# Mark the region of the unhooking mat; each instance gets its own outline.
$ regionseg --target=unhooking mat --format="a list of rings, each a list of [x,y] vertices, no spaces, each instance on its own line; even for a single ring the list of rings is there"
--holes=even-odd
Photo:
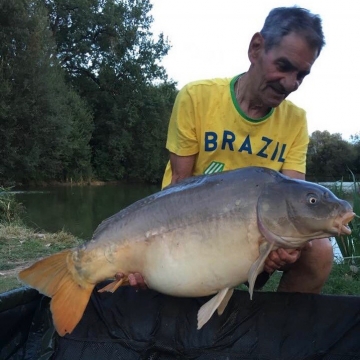
[[[197,330],[197,310],[210,298],[177,298],[163,295],[151,290],[136,291],[128,286],[117,290],[114,294],[93,292],[92,296],[81,321],[72,333],[60,338],[54,330],[49,309],[49,299],[28,288],[23,288],[0,295],[0,360],[29,360],[92,360],[131,359],[158,360],[189,359],[209,360],[213,359],[226,360],[360,360],[360,296],[329,296],[323,295],[256,292],[250,301],[248,292],[236,290],[223,315],[218,316],[216,312],[210,320],[201,330]]]

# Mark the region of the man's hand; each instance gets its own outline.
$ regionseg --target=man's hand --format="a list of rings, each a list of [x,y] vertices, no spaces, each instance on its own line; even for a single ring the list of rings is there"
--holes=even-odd
[[[132,273],[128,275],[128,277],[130,285],[135,287],[138,289],[147,289],[147,286],[144,280],[144,279],[140,273]]]
[[[271,252],[265,262],[264,267],[265,271],[271,274],[276,270],[278,270],[288,265],[292,264],[298,260],[301,254],[301,251],[305,251],[311,246],[311,242],[308,242],[303,248],[299,249],[284,249],[280,248]]]

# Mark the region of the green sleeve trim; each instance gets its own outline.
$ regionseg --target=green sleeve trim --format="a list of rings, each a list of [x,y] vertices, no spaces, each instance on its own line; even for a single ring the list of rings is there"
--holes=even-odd
[[[271,109],[268,114],[261,118],[257,119],[250,118],[250,117],[246,115],[240,107],[237,101],[235,93],[235,84],[236,82],[244,73],[241,74],[236,76],[231,80],[230,85],[231,98],[236,109],[241,116],[248,121],[254,123],[259,123],[265,120],[270,117],[273,113],[274,112],[274,108]]]

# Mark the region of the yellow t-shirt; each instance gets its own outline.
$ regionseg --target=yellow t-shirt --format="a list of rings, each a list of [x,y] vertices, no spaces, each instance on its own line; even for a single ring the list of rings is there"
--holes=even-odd
[[[192,82],[181,89],[175,101],[169,125],[166,147],[171,152],[181,156],[185,156],[197,154],[193,175],[207,174],[249,166],[260,166],[269,168],[279,171],[283,169],[293,170],[305,173],[306,167],[306,154],[309,141],[305,111],[299,108],[286,99],[277,107],[273,109],[263,118],[254,120],[248,117],[240,108],[235,97],[234,86],[238,76],[232,78],[207,80]],[[169,161],[166,167],[162,185],[164,187],[170,184],[172,175]]]

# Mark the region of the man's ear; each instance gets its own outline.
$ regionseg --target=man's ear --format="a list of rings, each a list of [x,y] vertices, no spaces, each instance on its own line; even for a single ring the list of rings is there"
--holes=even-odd
[[[265,46],[265,42],[263,36],[258,32],[253,35],[253,36],[250,42],[248,52],[248,56],[251,63],[251,64],[258,59],[258,58],[262,51],[264,51]]]

